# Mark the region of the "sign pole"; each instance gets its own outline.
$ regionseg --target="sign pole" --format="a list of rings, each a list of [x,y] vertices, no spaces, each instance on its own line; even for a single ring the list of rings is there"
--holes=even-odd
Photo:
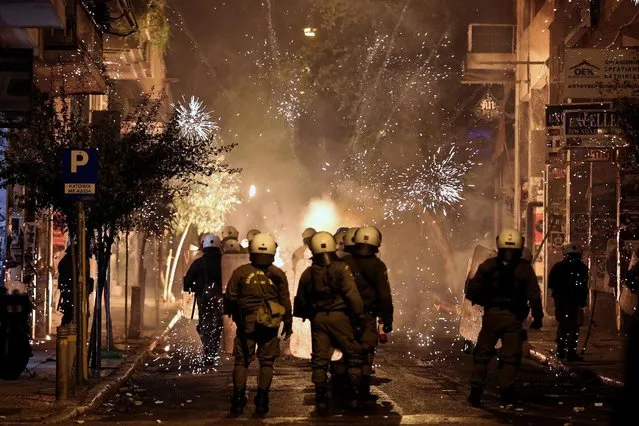
[[[128,293],[129,281],[128,277],[129,267],[129,231],[127,230],[125,234],[125,288],[124,292],[125,296],[124,313],[124,339],[126,343],[128,334]]]
[[[98,150],[94,148],[68,148],[62,150],[62,180],[65,199],[76,202],[77,214],[77,230],[78,258],[74,263],[77,279],[74,285],[74,319],[76,326],[76,363],[75,370],[77,383],[83,384],[88,380],[89,374],[87,342],[88,332],[88,267],[85,201],[95,200],[96,194],[96,187],[98,179]],[[101,325],[101,289],[96,285],[96,303],[94,312],[95,328],[95,338],[94,361],[99,375],[100,365]]]
[[[77,280],[79,289],[78,296],[79,315],[77,323],[76,373],[78,383],[83,384],[88,380],[87,332],[88,325],[87,298],[87,271],[88,267],[87,262],[87,248],[86,231],[84,203],[81,201],[77,203],[78,219],[79,259],[79,275]]]

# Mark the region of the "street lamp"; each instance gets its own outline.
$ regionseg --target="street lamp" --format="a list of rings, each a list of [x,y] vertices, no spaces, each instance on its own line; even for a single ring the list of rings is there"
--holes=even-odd
[[[317,32],[317,28],[310,27],[306,27],[305,29],[304,27],[304,35],[307,37],[315,37]]]

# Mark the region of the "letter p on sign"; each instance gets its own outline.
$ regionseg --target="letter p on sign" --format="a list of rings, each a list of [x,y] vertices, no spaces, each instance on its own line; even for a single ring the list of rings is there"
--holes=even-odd
[[[71,173],[77,173],[79,167],[86,166],[89,160],[89,156],[87,152],[83,150],[71,150]]]

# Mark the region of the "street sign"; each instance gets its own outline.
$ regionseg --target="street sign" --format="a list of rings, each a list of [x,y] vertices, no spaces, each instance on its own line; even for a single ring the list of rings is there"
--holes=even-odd
[[[98,150],[94,148],[72,148],[62,150],[62,180],[65,198],[74,201],[89,201],[95,199],[96,193],[96,187],[98,179]]]

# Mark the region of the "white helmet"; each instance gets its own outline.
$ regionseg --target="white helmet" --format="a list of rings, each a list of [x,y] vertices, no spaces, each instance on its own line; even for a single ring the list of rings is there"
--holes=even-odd
[[[338,247],[338,249],[343,248],[344,244],[344,240],[346,235],[347,229],[344,230],[337,230],[339,231],[334,234],[334,239]]]
[[[376,227],[372,226],[365,226],[357,230],[354,236],[354,244],[365,244],[373,246],[379,248],[381,245],[382,237],[380,231]]]
[[[520,232],[514,229],[506,228],[505,227],[497,237],[497,248],[500,249],[510,248],[511,249],[523,249],[524,243],[523,237]]]
[[[310,249],[313,255],[325,253],[329,253],[336,252],[337,249],[335,240],[333,236],[328,232],[318,232],[311,237]]]
[[[568,243],[564,245],[563,250],[563,254],[564,256],[571,255],[576,255],[580,256],[582,255],[582,251],[579,245],[575,243]]]
[[[525,247],[522,252],[522,254],[521,258],[526,261],[531,262],[532,262],[533,258],[533,254],[531,250],[529,248]]]
[[[313,228],[309,227],[304,230],[302,234],[302,237],[304,240],[312,238],[312,236],[316,234],[318,232]]]
[[[213,234],[205,234],[202,240],[202,247],[205,248],[220,248],[222,244],[220,238],[217,236]]]
[[[276,255],[277,245],[274,238],[270,235],[265,233],[259,233],[253,237],[249,245],[249,254],[261,254]]]
[[[221,234],[222,240],[232,239],[234,240],[238,240],[239,238],[239,231],[233,226],[226,226],[222,229]]]
[[[262,232],[256,229],[251,229],[251,230],[247,232],[246,237],[249,243],[254,237],[256,235],[261,233]]]
[[[344,246],[347,247],[351,247],[355,245],[355,236],[359,228],[355,227],[353,228],[349,228],[346,232],[344,238]]]
[[[227,254],[228,253],[240,253],[241,251],[241,247],[240,243],[236,240],[231,238],[226,240],[222,243],[222,249],[223,253]]]

